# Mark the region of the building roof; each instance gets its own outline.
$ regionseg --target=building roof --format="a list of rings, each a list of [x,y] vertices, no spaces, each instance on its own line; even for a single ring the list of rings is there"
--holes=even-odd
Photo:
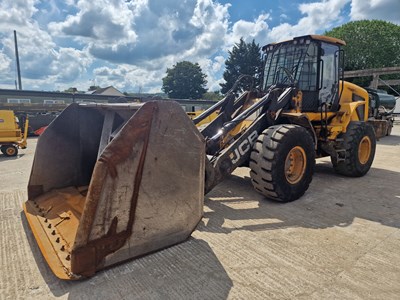
[[[123,96],[125,95],[118,90],[112,86],[107,86],[109,87],[101,88],[100,88],[92,92],[91,94],[96,95],[100,95],[117,96]]]

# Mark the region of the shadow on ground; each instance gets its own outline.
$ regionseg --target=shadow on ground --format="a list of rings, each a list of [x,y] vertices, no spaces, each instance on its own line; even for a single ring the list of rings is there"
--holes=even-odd
[[[389,135],[391,136],[386,136],[380,139],[379,138],[378,144],[384,145],[399,146],[400,144],[400,136],[396,135]]]
[[[54,296],[59,297],[68,293],[69,299],[89,299],[95,297],[99,299],[190,299],[197,298],[226,299],[233,284],[223,267],[208,244],[202,240],[190,238],[185,242],[144,257],[129,261],[120,265],[99,272],[89,279],[78,281],[62,281],[54,276],[44,259],[29,228],[25,216],[21,212],[25,232],[32,252],[42,276]]]
[[[344,177],[335,173],[330,162],[318,162],[310,187],[304,196],[292,203],[278,203],[265,198],[254,190],[249,177],[232,176],[207,195],[205,202],[206,210],[203,222],[197,230],[221,233],[227,233],[237,230],[247,230],[252,231],[296,227],[312,228],[316,229],[337,226],[343,227],[351,225],[356,217],[394,227],[400,228],[400,190],[399,186],[400,178],[400,173],[372,167],[368,174],[360,178]],[[238,220],[253,220],[252,224],[239,226],[236,225]],[[236,224],[229,226],[225,225],[230,221]]]
[[[18,155],[14,156],[7,156],[1,153],[0,154],[0,161],[13,160],[19,159],[19,158],[24,156],[26,154],[20,153]]]

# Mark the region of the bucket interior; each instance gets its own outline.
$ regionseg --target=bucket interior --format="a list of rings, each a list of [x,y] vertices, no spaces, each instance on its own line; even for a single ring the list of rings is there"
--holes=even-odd
[[[108,143],[117,133],[124,123],[133,115],[136,110],[110,109],[104,109],[101,107],[90,107],[74,105],[69,107],[58,117],[53,121],[40,138],[37,147],[30,180],[28,187],[28,198],[32,199],[40,195],[53,189],[58,189],[72,186],[77,187],[89,185],[95,165],[99,155]],[[109,132],[104,132],[107,128]]]
[[[41,236],[38,240],[41,250],[53,271],[58,277],[70,279],[71,273],[67,278],[65,272],[60,270],[70,269],[71,252],[73,248],[80,221],[84,209],[87,194],[95,164],[105,147],[119,131],[127,121],[138,110],[132,109],[103,109],[99,107],[89,107],[74,105],[64,111],[46,130],[39,140],[35,154],[35,158],[28,187],[28,195],[29,199],[25,204],[25,212],[29,215],[28,220],[36,236]],[[49,249],[53,249],[56,254],[49,253]]]

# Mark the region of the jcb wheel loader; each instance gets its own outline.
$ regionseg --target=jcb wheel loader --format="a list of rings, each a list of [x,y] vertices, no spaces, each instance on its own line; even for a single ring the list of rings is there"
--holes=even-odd
[[[356,177],[365,175],[370,168],[375,154],[376,140],[373,127],[366,122],[368,115],[368,94],[366,90],[353,84],[343,81],[344,54],[340,47],[346,43],[338,39],[315,35],[307,35],[283,42],[264,46],[264,70],[261,87],[257,90],[246,91],[238,97],[234,96],[235,86],[226,97],[194,120],[196,124],[218,109],[220,115],[201,131],[207,142],[206,152],[209,160],[206,164],[206,191],[210,190],[238,166],[249,166],[252,184],[257,191],[271,199],[283,202],[293,201],[302,196],[308,188],[314,171],[315,158],[330,156],[336,172],[343,175]]]
[[[38,142],[28,188],[28,200],[24,206],[26,216],[44,257],[55,274],[61,279],[77,279],[93,275],[96,271],[125,260],[152,252],[180,242],[188,238],[202,217],[203,196],[241,165],[250,167],[251,180],[256,190],[271,199],[284,202],[296,200],[306,192],[312,180],[316,158],[330,156],[336,172],[348,176],[362,176],[368,171],[373,161],[376,143],[373,128],[365,122],[368,115],[368,94],[364,89],[340,79],[343,74],[343,41],[323,36],[309,35],[283,42],[264,46],[264,69],[261,85],[237,95],[235,85],[226,97],[191,121],[177,103],[170,101],[158,101],[132,105],[70,105],[46,130]],[[207,125],[202,125],[200,130],[195,126],[216,112],[218,116]]]

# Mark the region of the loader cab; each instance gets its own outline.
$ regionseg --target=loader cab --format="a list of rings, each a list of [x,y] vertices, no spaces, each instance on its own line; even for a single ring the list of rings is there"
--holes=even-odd
[[[333,38],[323,36],[311,35],[298,37],[291,40],[279,43],[266,45],[262,48],[264,52],[264,63],[263,90],[266,91],[273,85],[280,87],[294,86],[302,91],[303,95],[302,108],[303,112],[314,112],[319,111],[322,107],[331,111],[337,111],[339,107],[339,82],[343,61],[342,51],[340,47],[345,44],[343,41]]]

